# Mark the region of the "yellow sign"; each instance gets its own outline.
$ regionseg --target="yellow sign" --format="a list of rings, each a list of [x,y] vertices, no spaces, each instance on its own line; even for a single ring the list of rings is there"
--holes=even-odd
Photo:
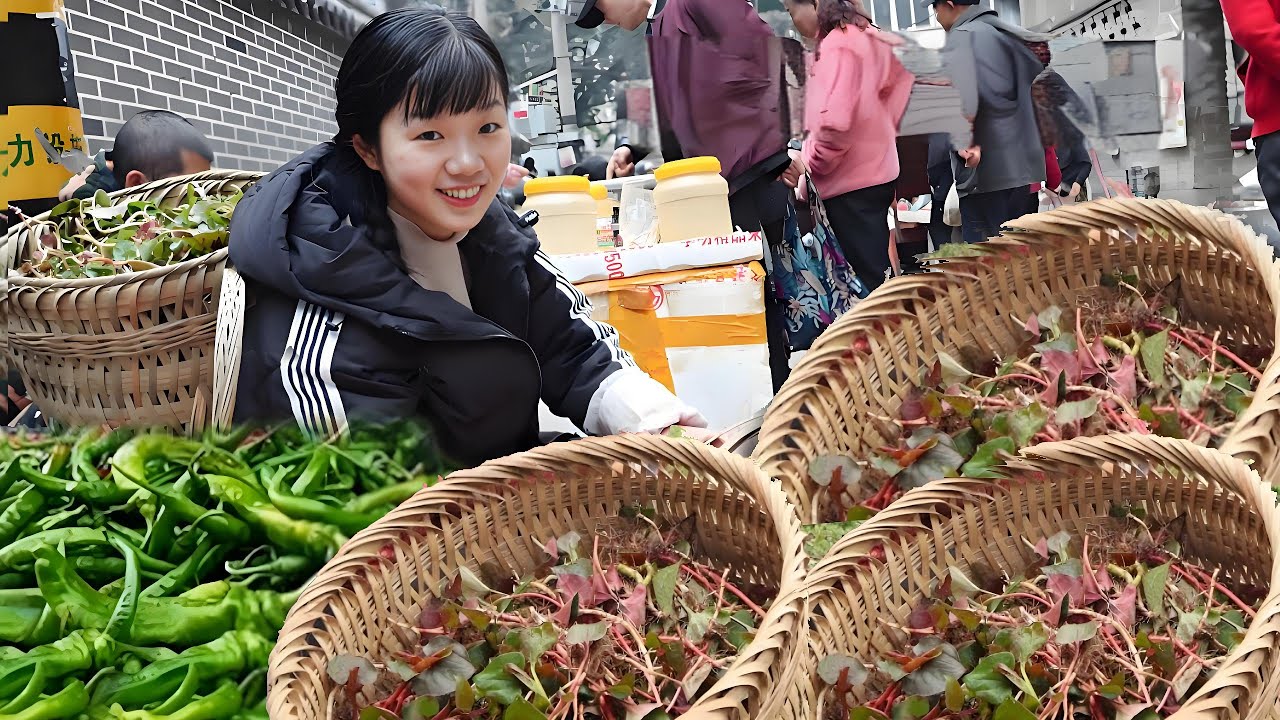
[[[0,22],[6,22],[10,13],[19,14],[30,14],[34,15],[55,13],[63,15],[63,0],[0,0]]]
[[[38,127],[48,137],[53,147],[60,152],[74,148],[88,153],[83,134],[83,124],[80,110],[76,108],[49,106],[10,106],[8,114],[0,115],[0,208],[13,201],[55,198],[73,173],[49,157],[35,132]]]

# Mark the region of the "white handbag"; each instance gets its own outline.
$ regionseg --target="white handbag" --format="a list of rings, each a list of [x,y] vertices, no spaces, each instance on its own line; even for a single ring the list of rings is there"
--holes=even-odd
[[[960,200],[957,189],[955,184],[953,183],[948,193],[944,207],[943,221],[947,225],[953,227],[962,227],[962,220],[960,208]]]

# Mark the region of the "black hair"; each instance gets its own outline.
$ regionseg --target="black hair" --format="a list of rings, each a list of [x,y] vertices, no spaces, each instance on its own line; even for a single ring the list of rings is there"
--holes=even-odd
[[[350,146],[357,135],[376,148],[381,124],[386,115],[402,103],[405,119],[430,118],[445,114],[459,114],[487,108],[496,99],[506,105],[509,92],[508,74],[496,45],[475,20],[464,14],[429,5],[392,11],[376,17],[360,31],[346,52],[335,85],[339,131],[335,141],[341,146]]]
[[[146,110],[138,113],[128,120],[117,134],[110,157],[113,163],[113,174],[119,186],[123,187],[129,173],[136,170],[142,173],[151,181],[180,175],[184,168],[182,154],[184,150],[197,154],[212,163],[214,155],[205,138],[189,121],[174,113],[162,110]]]

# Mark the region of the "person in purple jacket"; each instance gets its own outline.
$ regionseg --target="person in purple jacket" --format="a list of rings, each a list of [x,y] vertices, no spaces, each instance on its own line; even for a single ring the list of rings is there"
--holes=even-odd
[[[586,30],[608,23],[632,32],[647,22],[655,100],[661,132],[662,155],[665,161],[702,156],[718,157],[730,189],[730,209],[735,226],[746,231],[762,231],[771,245],[784,242],[784,224],[793,191],[804,171],[797,149],[789,149],[782,118],[782,50],[780,40],[747,0],[667,0],[661,12],[654,14],[654,0],[587,0],[575,23]],[[765,307],[774,387],[779,389],[789,373],[783,307],[768,299]],[[627,156],[628,148],[621,147],[613,159],[614,166],[624,168],[640,159]]]

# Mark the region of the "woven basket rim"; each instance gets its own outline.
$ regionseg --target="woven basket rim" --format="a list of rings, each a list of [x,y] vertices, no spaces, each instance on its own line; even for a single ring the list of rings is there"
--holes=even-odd
[[[8,285],[11,291],[23,288],[41,289],[80,289],[88,287],[106,287],[142,281],[196,268],[202,265],[215,264],[226,260],[229,253],[228,248],[221,248],[213,252],[175,264],[160,266],[141,271],[99,277],[63,279],[59,278],[38,278],[21,275],[11,270]]]
[[[1138,434],[1116,434],[1045,443],[1026,448],[1002,465],[1012,475],[1077,466],[1161,464],[1213,480],[1256,512],[1271,543],[1270,587],[1247,631],[1267,634],[1276,639],[1269,643],[1242,643],[1215,673],[1213,679],[1241,686],[1253,675],[1268,681],[1267,671],[1274,671],[1280,663],[1280,508],[1271,489],[1254,470],[1237,458],[1181,440]],[[811,618],[821,597],[839,590],[843,578],[866,573],[867,552],[878,543],[922,530],[937,523],[940,508],[946,509],[942,519],[963,514],[966,508],[999,502],[1004,491],[997,480],[950,478],[908,492],[888,508],[842,537],[825,558],[814,564],[796,595],[806,603],[806,618]],[[1210,709],[1222,709],[1222,698],[1231,694],[1212,682],[1185,702],[1184,709],[1170,717],[1181,720],[1236,716],[1210,714]],[[808,651],[799,660],[810,674],[817,668]],[[1027,482],[1058,483],[1062,478],[1047,476]],[[1256,652],[1264,652],[1264,662],[1244,657]],[[1005,531],[997,527],[984,534],[994,538]],[[1255,692],[1254,701],[1264,703],[1275,699],[1261,697]],[[982,534],[967,535],[969,544]],[[1215,702],[1211,690],[1223,692]],[[1236,687],[1241,695],[1248,690]]]
[[[625,435],[600,438],[589,438],[537,448],[455,473],[418,493],[386,517],[354,536],[312,580],[289,614],[279,637],[285,640],[273,649],[268,676],[268,707],[283,718],[288,687],[298,682],[298,663],[292,663],[287,671],[280,668],[289,660],[316,648],[301,641],[321,619],[332,619],[329,594],[358,582],[373,583],[373,569],[360,549],[394,542],[402,516],[419,518],[435,509],[465,516],[471,514],[466,502],[482,495],[502,499],[500,488],[511,487],[514,477],[548,473],[559,482],[558,469],[580,465],[591,457],[597,462],[683,464],[689,459],[723,469],[739,481],[731,483],[737,492],[752,498],[754,508],[767,515],[780,546],[779,591],[756,632],[756,639],[739,654],[722,679],[699,698],[696,711],[686,716],[713,719],[745,718],[743,705],[754,686],[761,701],[768,697],[768,686],[760,677],[774,667],[787,674],[802,646],[802,599],[794,592],[801,586],[805,561],[798,518],[783,492],[748,459],[693,441],[653,436]],[[771,663],[762,664],[761,655],[774,653]],[[709,486],[721,483],[719,478],[702,478]]]
[[[845,357],[854,334],[876,330],[901,318],[912,322],[917,317],[912,305],[941,303],[957,289],[993,276],[1011,279],[1020,267],[1013,263],[1032,254],[1054,253],[1058,258],[1094,244],[1110,248],[1129,239],[1097,238],[1096,229],[1152,225],[1180,230],[1189,245],[1206,244],[1236,256],[1256,270],[1272,303],[1270,322],[1258,326],[1270,328],[1274,347],[1255,392],[1255,401],[1223,440],[1222,450],[1240,456],[1254,454],[1265,459],[1280,452],[1271,436],[1280,422],[1280,265],[1271,246],[1233,215],[1168,200],[1096,200],[1029,216],[1010,222],[1002,235],[981,245],[982,256],[945,259],[931,272],[891,279],[830,326],[797,365],[767,411],[760,433],[760,442],[751,457],[772,477],[781,481],[805,522],[813,522],[811,502],[797,493],[795,486],[807,469],[792,466],[809,458],[792,444],[799,431],[791,426],[806,417],[816,389],[828,386],[831,375],[842,368],[862,365]],[[1032,235],[1056,235],[1052,244],[1042,237],[1037,241]],[[1047,259],[1036,267],[1055,269]]]

